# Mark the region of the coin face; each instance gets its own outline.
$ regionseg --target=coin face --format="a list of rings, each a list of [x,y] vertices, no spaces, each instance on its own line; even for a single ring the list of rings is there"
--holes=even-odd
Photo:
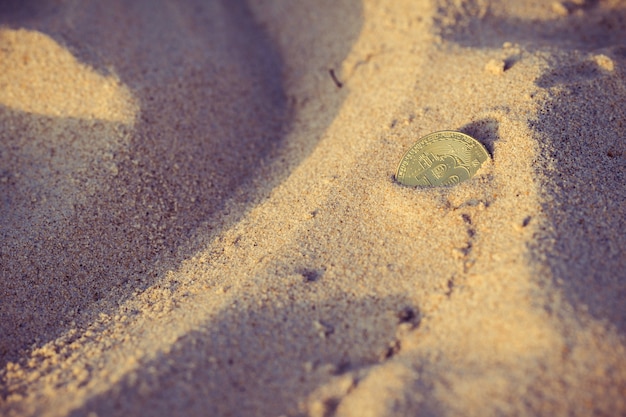
[[[416,142],[405,154],[401,160],[396,172],[396,180],[403,185],[431,187],[438,186],[451,186],[472,178],[483,163],[489,158],[489,154],[482,144],[470,136],[456,131],[440,131],[426,135]]]

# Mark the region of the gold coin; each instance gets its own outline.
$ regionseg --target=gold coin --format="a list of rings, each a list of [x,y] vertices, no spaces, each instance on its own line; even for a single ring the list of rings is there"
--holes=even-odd
[[[427,134],[419,140],[404,154],[396,171],[396,180],[403,185],[431,187],[438,186],[451,186],[472,178],[485,161],[489,158],[489,154],[482,144],[470,136],[456,131],[441,131]]]

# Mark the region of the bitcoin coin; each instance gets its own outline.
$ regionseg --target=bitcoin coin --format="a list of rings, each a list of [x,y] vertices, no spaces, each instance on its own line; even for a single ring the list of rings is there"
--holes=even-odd
[[[419,140],[404,154],[396,171],[396,180],[403,185],[431,187],[438,186],[451,186],[467,180],[474,176],[483,163],[489,158],[489,154],[482,144],[470,136],[457,131],[440,131],[426,135]]]

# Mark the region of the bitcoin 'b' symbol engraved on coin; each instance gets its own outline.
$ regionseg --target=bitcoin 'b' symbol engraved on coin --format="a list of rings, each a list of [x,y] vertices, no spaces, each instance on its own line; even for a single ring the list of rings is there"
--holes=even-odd
[[[468,135],[454,131],[441,131],[426,135],[413,145],[405,154],[401,160],[396,172],[396,180],[403,185],[432,187],[437,186],[451,186],[471,178],[490,156],[482,144]]]

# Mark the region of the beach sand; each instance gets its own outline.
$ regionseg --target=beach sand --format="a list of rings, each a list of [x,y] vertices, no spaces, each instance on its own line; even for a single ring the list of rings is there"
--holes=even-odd
[[[626,2],[615,0],[557,2],[485,0],[298,0],[14,1],[0,3],[0,336],[0,414],[7,416],[308,416],[312,417],[455,416],[626,416]],[[474,178],[452,188],[408,188],[393,179],[400,158],[420,137],[437,130],[460,130],[484,144],[491,156]]]

